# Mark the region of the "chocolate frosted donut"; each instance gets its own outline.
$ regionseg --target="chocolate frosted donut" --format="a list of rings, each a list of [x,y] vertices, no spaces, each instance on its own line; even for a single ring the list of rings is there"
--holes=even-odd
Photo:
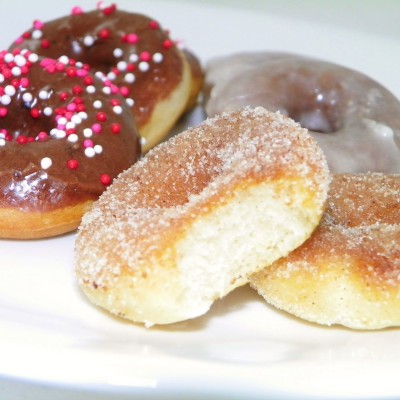
[[[291,54],[265,52],[237,54],[213,60],[209,63],[206,73],[206,83],[209,92],[206,107],[208,115],[218,114],[223,111],[236,109],[246,105],[255,106],[260,105],[272,111],[279,111],[291,117],[310,130],[326,154],[330,168],[334,172],[365,172],[372,171],[390,173],[400,173],[400,102],[386,88],[359,72],[331,63]]]
[[[202,81],[199,62],[194,55],[181,51],[158,22],[146,16],[117,10],[115,4],[84,13],[81,8],[75,6],[70,15],[46,23],[35,21],[32,28],[20,36],[12,46],[26,48],[46,57],[57,58],[64,55],[90,65],[113,93],[120,93],[131,107],[135,116],[138,129],[143,141],[143,149],[147,150],[163,139],[177,120],[198,95]]]
[[[57,60],[40,58],[30,51],[17,49],[12,52],[0,52],[0,238],[36,238],[56,235],[75,229],[79,223],[82,215],[118,174],[135,162],[140,155],[140,146],[132,114],[119,95],[108,94],[101,81],[92,76],[85,65],[75,62],[64,56]]]

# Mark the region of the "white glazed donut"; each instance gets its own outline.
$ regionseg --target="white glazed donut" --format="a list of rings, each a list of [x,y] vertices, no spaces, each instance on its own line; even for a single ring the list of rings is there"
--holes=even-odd
[[[208,92],[206,107],[207,115],[212,115],[246,106],[262,106],[272,111],[278,110],[296,120],[304,127],[309,129],[326,154],[330,168],[334,172],[366,172],[371,171],[389,173],[400,173],[400,103],[395,96],[380,84],[359,72],[331,63],[292,54],[260,52],[237,54],[212,60],[208,65],[206,71],[206,85]]]

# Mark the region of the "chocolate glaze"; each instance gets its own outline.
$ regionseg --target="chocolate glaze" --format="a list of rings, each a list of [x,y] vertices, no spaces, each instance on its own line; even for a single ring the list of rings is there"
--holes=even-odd
[[[94,71],[100,71],[107,73],[116,69],[118,62],[123,61],[127,62],[133,70],[136,80],[132,83],[125,82],[125,75],[127,71],[119,71],[117,76],[112,82],[117,86],[129,87],[130,92],[127,96],[134,100],[133,110],[139,130],[149,119],[156,104],[170,94],[182,79],[183,67],[180,52],[164,30],[160,28],[159,24],[146,16],[117,10],[112,6],[102,10],[98,9],[90,12],[74,14],[45,23],[41,29],[33,28],[21,36],[10,48],[21,47],[29,49],[40,55],[55,58],[65,55],[91,65]],[[139,65],[141,57],[152,56],[158,53],[162,55],[162,62],[156,62],[152,59],[148,61],[149,70],[141,71]],[[135,42],[133,34],[138,38],[138,43],[128,43],[126,35],[131,35],[131,42]],[[36,30],[41,32],[40,38],[32,38],[32,33]],[[122,56],[114,56],[114,49],[122,49]],[[133,62],[129,60],[132,55],[137,55],[139,60]]]
[[[28,62],[29,68],[19,76],[10,75],[10,67],[15,66],[15,61],[8,63],[4,61],[5,51],[0,56],[0,73],[4,80],[0,87],[1,92],[8,91],[13,80],[16,88],[15,94],[10,96],[10,104],[0,106],[7,115],[0,117],[0,169],[0,206],[19,209],[25,211],[48,211],[79,203],[86,200],[95,200],[104,190],[107,182],[101,182],[100,178],[104,173],[112,179],[135,162],[139,157],[140,149],[133,116],[122,97],[103,93],[103,83],[89,74],[85,77],[71,77],[72,70],[78,71],[82,69],[67,64],[62,71],[47,72],[56,65],[62,69],[62,64],[54,61],[48,61],[47,67],[42,66],[43,60],[36,62]],[[76,121],[63,130],[76,129],[72,133],[76,135],[76,142],[70,141],[67,137],[56,138],[63,133],[62,121],[56,122],[57,114],[64,114],[66,119]],[[92,157],[85,155],[84,141],[88,139],[92,140],[92,147],[102,151]],[[84,128],[89,128],[98,123],[102,131],[89,138],[84,136]],[[66,108],[80,103],[86,114],[79,114],[79,108],[66,114]],[[116,113],[113,109],[112,101],[120,103],[122,113]],[[77,169],[72,169],[66,165],[71,159],[78,162]],[[38,140],[38,132],[45,132],[50,136],[44,140]],[[112,124],[117,124],[121,127],[120,133],[112,133]],[[43,158],[49,158],[53,164],[47,168],[42,163]],[[40,111],[38,119],[31,115],[33,109]],[[32,101],[26,101],[25,93],[31,93]],[[87,93],[88,86],[95,88],[95,93]],[[101,108],[97,109],[94,105],[94,101],[101,102]],[[29,85],[22,85],[22,78],[29,80]],[[87,77],[93,80],[93,86],[88,84]],[[52,115],[47,116],[45,110],[52,110]],[[29,51],[21,58],[28,60]],[[84,93],[73,92],[79,87]],[[43,99],[43,93],[47,93],[47,98]],[[58,131],[51,130],[58,127]]]

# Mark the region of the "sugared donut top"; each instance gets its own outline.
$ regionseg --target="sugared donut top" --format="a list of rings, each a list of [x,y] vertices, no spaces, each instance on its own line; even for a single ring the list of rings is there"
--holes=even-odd
[[[41,58],[31,51],[16,49],[12,52],[0,51],[0,207],[16,207],[21,210],[49,210],[77,203],[83,200],[93,200],[98,197],[117,174],[131,165],[137,160],[140,150],[133,118],[122,97],[113,93],[90,73],[88,66],[63,56],[57,60]]]
[[[101,2],[95,11],[85,12],[79,7],[73,8],[70,15],[45,23],[38,20],[34,21],[32,28],[21,35],[15,42],[11,48],[22,47],[33,51],[42,56],[57,58],[62,54],[90,65],[96,73],[110,89],[114,93],[120,93],[133,109],[139,131],[148,121],[157,103],[170,95],[171,91],[182,81],[183,69],[182,53],[178,49],[175,42],[171,40],[167,32],[163,30],[158,22],[144,15],[117,10],[116,4],[104,8]]]
[[[245,105],[256,106],[260,105],[272,111],[278,110],[294,119],[311,132],[325,152],[332,172],[361,172],[376,171],[388,173],[400,173],[400,103],[391,92],[374,80],[357,71],[332,63],[294,54],[267,52],[254,53],[241,53],[215,59],[210,62],[206,71],[206,82],[209,92],[206,108],[208,116],[239,108]]]

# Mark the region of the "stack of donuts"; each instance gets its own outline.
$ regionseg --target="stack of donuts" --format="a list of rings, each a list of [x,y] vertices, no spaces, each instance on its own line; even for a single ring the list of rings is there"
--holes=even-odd
[[[35,21],[32,28],[21,34],[7,51],[0,52],[0,190],[0,236],[7,238],[37,238],[61,234],[79,228],[75,245],[76,275],[81,288],[92,302],[118,316],[149,326],[174,323],[204,315],[215,301],[239,286],[249,283],[268,303],[308,321],[326,325],[338,324],[357,329],[376,329],[400,325],[400,131],[400,103],[391,92],[362,73],[335,64],[298,55],[282,53],[240,53],[211,60],[203,73],[199,60],[190,52],[179,48],[157,22],[146,16],[119,11],[115,5],[101,6],[89,13],[76,6],[68,16],[46,23]],[[193,107],[202,88],[207,120],[160,144],[183,113]]]

